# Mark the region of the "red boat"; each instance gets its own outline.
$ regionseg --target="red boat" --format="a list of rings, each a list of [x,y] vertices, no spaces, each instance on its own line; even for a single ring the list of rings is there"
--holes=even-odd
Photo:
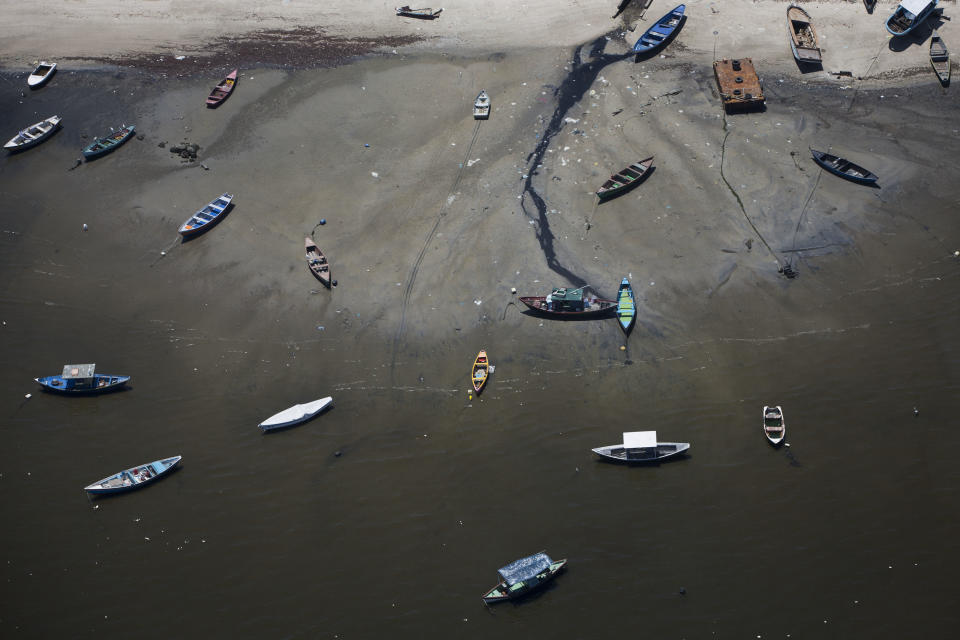
[[[220,83],[212,90],[206,101],[207,108],[214,108],[219,106],[233,91],[236,85],[238,77],[238,70],[235,69]]]
[[[584,287],[577,289],[555,288],[549,296],[519,297],[520,301],[534,311],[546,315],[564,317],[582,317],[597,316],[612,312],[617,306],[617,301],[584,296]]]

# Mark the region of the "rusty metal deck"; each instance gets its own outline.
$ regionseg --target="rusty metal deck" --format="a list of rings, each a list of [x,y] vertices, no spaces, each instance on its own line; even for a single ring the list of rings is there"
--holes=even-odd
[[[761,106],[765,100],[758,76],[750,58],[730,59],[725,59],[714,62],[714,69],[724,107],[729,111],[739,109],[749,109]]]

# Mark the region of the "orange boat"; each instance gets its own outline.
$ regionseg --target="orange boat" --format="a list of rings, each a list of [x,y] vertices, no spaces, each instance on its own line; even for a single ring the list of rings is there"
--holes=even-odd
[[[238,77],[238,70],[234,69],[226,78],[213,89],[206,101],[207,108],[216,108],[229,97],[235,88]]]

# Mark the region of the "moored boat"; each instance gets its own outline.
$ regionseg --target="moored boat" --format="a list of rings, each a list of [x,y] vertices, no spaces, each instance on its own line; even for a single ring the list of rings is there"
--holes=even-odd
[[[785,422],[782,410],[780,406],[763,406],[763,428],[764,434],[770,443],[775,446],[779,446],[782,443],[785,436]]]
[[[936,7],[938,0],[901,0],[893,14],[889,16],[886,22],[886,30],[894,36],[902,36],[908,34],[921,24],[929,17]]]
[[[685,9],[685,4],[680,4],[662,17],[641,36],[633,46],[633,51],[638,54],[650,52],[655,50],[662,46],[674,33],[680,25],[683,20]]]
[[[490,113],[491,105],[489,97],[483,89],[478,95],[475,101],[473,112],[473,117],[476,119],[488,119]]]
[[[41,61],[33,72],[28,76],[27,81],[28,86],[32,89],[36,89],[41,87],[47,83],[56,72],[57,63],[53,63]]]
[[[675,442],[658,442],[656,431],[623,432],[623,443],[595,448],[591,450],[602,458],[614,461],[634,464],[655,463],[687,451],[690,447],[689,443]]]
[[[94,495],[113,494],[133,490],[154,482],[170,472],[181,461],[182,456],[176,456],[147,463],[121,471],[85,487],[85,491]]]
[[[584,296],[584,287],[576,289],[562,288],[554,288],[551,294],[544,296],[520,297],[520,301],[532,310],[546,315],[564,317],[580,317],[595,316],[612,312],[616,307],[617,301],[603,299],[592,296]]]
[[[326,397],[314,401],[302,404],[297,404],[274,415],[265,420],[258,425],[264,432],[291,427],[311,419],[332,404],[332,397]]]
[[[797,62],[809,64],[822,64],[821,50],[818,45],[817,37],[809,15],[805,10],[798,6],[791,4],[787,9],[787,23],[791,49]]]
[[[329,263],[324,255],[310,237],[305,237],[305,253],[306,261],[310,270],[318,280],[328,288],[331,286],[331,275]]]
[[[822,167],[828,171],[840,177],[856,182],[864,184],[875,184],[878,179],[878,176],[864,168],[850,161],[828,153],[811,149],[813,159]]]
[[[566,559],[554,561],[544,552],[542,551],[527,557],[519,559],[508,565],[498,570],[500,582],[482,596],[485,604],[492,604],[522,597],[542,587],[564,569],[567,563]]]
[[[217,107],[231,95],[236,86],[238,78],[238,69],[234,69],[213,89],[206,100],[206,107],[213,108]]]
[[[96,137],[93,142],[82,150],[82,154],[85,158],[90,159],[104,155],[114,150],[128,140],[133,134],[135,130],[135,125],[122,125],[120,129],[103,138]]]
[[[27,149],[41,143],[50,137],[57,129],[61,120],[60,116],[54,115],[19,132],[4,145],[4,148],[11,151],[19,151]]]
[[[611,176],[596,192],[601,201],[607,200],[614,197],[622,194],[639,184],[645,176],[649,175],[653,160],[653,155],[630,165],[619,172]]]
[[[932,66],[942,84],[946,85],[950,82],[951,69],[949,53],[948,49],[936,30],[934,30],[931,36],[929,52]]]
[[[45,390],[68,395],[80,395],[102,393],[120,388],[130,380],[130,375],[108,375],[95,373],[96,364],[69,364],[64,366],[62,374],[35,378],[36,382],[43,386]]]
[[[412,8],[408,5],[404,5],[404,6],[396,8],[396,15],[399,16],[432,20],[438,18],[443,9],[441,8],[434,10],[431,8]]]
[[[489,365],[487,354],[485,350],[480,350],[473,364],[471,378],[474,391],[478,395],[484,387],[488,379]]]
[[[628,279],[623,277],[618,293],[617,310],[618,321],[625,332],[629,332],[635,320],[635,304],[633,291]]]
[[[190,237],[210,228],[218,221],[219,221],[232,202],[233,197],[230,193],[225,193],[217,198],[197,212],[181,225],[178,231],[183,237]]]

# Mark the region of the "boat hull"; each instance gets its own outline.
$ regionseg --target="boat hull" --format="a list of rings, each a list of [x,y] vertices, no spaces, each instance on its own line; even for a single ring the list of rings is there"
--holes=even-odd
[[[327,397],[308,403],[300,405],[296,405],[274,415],[258,425],[264,433],[289,428],[308,421],[312,419],[332,405],[332,397]]]
[[[329,262],[310,237],[305,237],[305,254],[308,267],[313,275],[327,288],[331,288],[331,274]]]
[[[601,459],[624,464],[655,464],[683,453],[690,449],[689,443],[658,442],[656,452],[652,452],[648,457],[636,457],[628,456],[623,444],[611,445],[592,449]]]
[[[770,444],[775,447],[779,447],[784,441],[786,430],[784,417],[780,406],[772,407],[764,405],[762,414],[763,418],[763,433]],[[771,421],[771,425],[767,425],[767,413],[774,410],[778,417],[778,424],[774,424],[775,421]],[[779,426],[781,429],[768,429],[768,426]]]
[[[566,558],[552,563],[549,569],[543,573],[538,575],[536,584],[531,587],[512,592],[502,582],[494,587],[484,594],[483,598],[484,604],[494,604],[511,600],[517,600],[539,591],[565,569],[567,562]]]
[[[27,82],[29,89],[37,89],[43,87],[53,76],[56,72],[57,63],[49,63],[41,62],[35,71],[28,76]]]
[[[680,4],[662,17],[641,36],[633,46],[633,53],[642,54],[655,51],[665,46],[681,26],[684,18],[685,4]]]
[[[628,279],[624,278],[621,283],[618,294],[617,313],[618,320],[624,332],[628,334],[634,323],[636,316],[635,301],[633,291]]]
[[[931,37],[929,53],[932,66],[942,85],[947,86],[950,80],[951,68],[949,53],[942,39],[936,30],[934,30]]]
[[[175,456],[170,458],[158,460],[133,467],[109,476],[86,487],[85,490],[90,494],[98,496],[130,492],[136,490],[153,483],[169,474],[182,461],[182,456]]]
[[[117,133],[105,139],[96,140],[92,143],[82,150],[82,155],[87,159],[94,159],[105,155],[111,152],[129,140],[132,136],[135,130],[135,126],[131,125],[128,127],[122,127]],[[110,139],[111,142],[98,148],[98,144],[103,142]],[[122,138],[116,136],[122,132]]]
[[[235,69],[229,74],[213,89],[206,100],[206,104],[207,108],[215,108],[220,106],[235,90],[238,78],[238,69]]]
[[[36,382],[46,391],[63,395],[94,395],[119,390],[130,380],[131,376],[98,375],[93,376],[96,381],[95,386],[71,387],[62,375],[57,375],[35,378]]]
[[[613,175],[597,190],[596,194],[603,202],[628,192],[646,180],[651,172],[653,156],[634,163]]]
[[[36,146],[50,138],[60,127],[61,118],[58,116],[53,116],[24,129],[24,131],[39,127],[44,129],[42,133],[31,139],[17,143],[17,140],[20,136],[20,132],[9,140],[3,147],[11,152],[19,152]]]
[[[797,62],[803,64],[818,65],[822,64],[821,50],[818,45],[816,34],[809,15],[806,11],[795,5],[790,5],[787,10],[787,26],[791,50]]]
[[[811,149],[812,156],[816,163],[829,172],[842,178],[861,184],[875,185],[879,177],[866,169],[848,160],[819,151]]]
[[[894,12],[888,18],[885,24],[887,31],[892,35],[896,37],[907,35],[919,26],[932,14],[936,7],[938,0],[933,0],[911,21],[904,16],[905,12],[899,4]]]
[[[547,309],[546,296],[535,296],[533,297],[521,297],[520,301],[533,311],[544,316],[562,318],[592,318],[610,314],[616,310],[617,302],[612,300],[596,299],[592,302],[597,305],[597,308],[592,308],[582,311],[560,311]]]
[[[489,364],[487,354],[485,350],[481,350],[478,354],[473,365],[471,375],[472,385],[476,394],[479,395],[485,386],[489,375]]]
[[[201,234],[218,223],[231,207],[233,195],[226,193],[211,202],[192,216],[179,228],[178,232],[185,239]]]

